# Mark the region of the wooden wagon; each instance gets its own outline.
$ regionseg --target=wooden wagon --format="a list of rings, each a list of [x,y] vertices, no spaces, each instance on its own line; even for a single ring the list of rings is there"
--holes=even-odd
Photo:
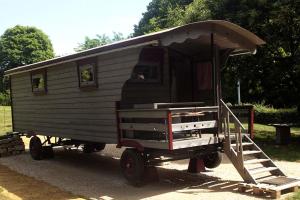
[[[82,145],[85,152],[101,151],[108,144],[117,144],[117,147],[127,147],[122,156],[121,163],[123,174],[132,184],[140,184],[147,165],[155,165],[161,156],[166,156],[166,160],[185,159],[203,159],[206,167],[212,168],[218,166],[221,161],[220,151],[224,151],[233,162],[244,179],[249,182],[256,183],[256,179],[246,169],[243,154],[260,155],[260,158],[250,159],[254,162],[261,162],[264,168],[273,167],[273,162],[266,158],[248,136],[241,133],[243,126],[222,100],[221,87],[221,70],[225,65],[229,56],[235,56],[245,54],[254,54],[258,46],[264,44],[262,40],[252,33],[236,25],[226,21],[211,20],[189,24],[99,47],[77,53],[11,69],[4,73],[10,78],[12,100],[13,130],[31,136],[30,151],[33,158],[37,160],[42,159],[45,154],[52,155],[52,147],[58,145]],[[279,169],[272,168],[271,175],[283,175]],[[242,149],[244,144],[252,147],[251,151]],[[230,132],[230,124],[235,124],[234,134]],[[35,135],[43,135],[48,137],[43,141]],[[55,142],[50,139],[55,137]]]

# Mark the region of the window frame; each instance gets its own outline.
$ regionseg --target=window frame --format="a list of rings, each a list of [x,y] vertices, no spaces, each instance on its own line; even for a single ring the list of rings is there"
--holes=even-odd
[[[98,88],[98,79],[97,68],[97,64],[96,59],[90,59],[86,60],[77,62],[77,66],[78,82],[78,87],[81,89],[89,89]],[[85,83],[80,80],[82,80],[81,75],[82,70],[86,69],[84,68],[91,68],[93,73],[93,81],[90,82],[92,83]]]
[[[33,94],[40,95],[46,94],[48,90],[47,85],[47,70],[45,69],[41,70],[36,70],[31,72],[30,75],[31,86],[32,92]],[[34,89],[33,80],[35,75],[39,75],[37,74],[41,74],[43,78],[44,83],[44,87],[43,89],[39,89],[37,91],[35,87]]]
[[[144,62],[140,62],[137,64],[135,66],[131,74],[130,81],[132,83],[162,83],[162,70],[163,66],[161,62],[157,62],[153,61],[154,62],[146,61]],[[156,74],[157,72],[157,78],[155,79],[133,79],[132,76],[136,67],[140,65],[142,66],[146,66],[150,67],[153,66],[157,67]]]

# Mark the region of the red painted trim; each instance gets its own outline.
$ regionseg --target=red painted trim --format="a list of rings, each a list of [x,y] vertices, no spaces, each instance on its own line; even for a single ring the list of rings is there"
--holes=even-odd
[[[121,146],[132,147],[136,148],[138,151],[142,152],[144,151],[144,147],[139,143],[135,141],[131,140],[127,140],[125,139],[121,141],[120,140],[120,144]]]
[[[120,109],[120,102],[116,101],[115,104],[116,121],[117,123],[117,148],[121,148],[122,144],[121,146],[121,136],[120,121],[119,114],[118,110]]]
[[[173,139],[172,124],[172,118],[170,110],[167,115],[168,131],[169,146],[169,150],[173,150]]]
[[[254,111],[253,106],[250,110],[250,136],[252,140],[254,137]]]

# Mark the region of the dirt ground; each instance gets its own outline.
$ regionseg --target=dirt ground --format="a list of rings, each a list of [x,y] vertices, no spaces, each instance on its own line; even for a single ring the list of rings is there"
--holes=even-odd
[[[78,198],[74,195],[68,192],[62,190],[45,182],[37,180],[33,178],[18,173],[12,170],[5,166],[0,165],[0,200],[36,200],[40,199],[59,200],[63,200],[67,199],[72,200],[79,200],[82,198]]]
[[[121,151],[116,149],[115,146],[109,145],[102,153],[88,154],[72,150],[55,149],[55,158],[50,160],[33,161],[28,152],[21,155],[3,158],[0,158],[0,187],[0,200],[2,195],[6,195],[8,200],[13,199],[26,199],[30,200],[39,199],[73,199],[80,196],[90,199],[105,200],[145,200],[155,200],[160,199],[169,200],[182,200],[215,199],[213,200],[258,199],[250,193],[241,194],[237,192],[237,184],[242,180],[230,162],[225,158],[222,164],[217,168],[197,175],[193,175],[186,173],[187,165],[187,160],[167,164],[158,168],[159,181],[150,183],[142,187],[138,188],[128,185],[122,176],[119,169],[119,158]],[[289,176],[296,177],[300,177],[299,163],[287,162],[276,162]]]

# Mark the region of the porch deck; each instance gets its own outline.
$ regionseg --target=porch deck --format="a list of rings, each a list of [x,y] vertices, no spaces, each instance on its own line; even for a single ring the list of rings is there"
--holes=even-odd
[[[218,143],[218,139],[216,129],[218,126],[218,121],[215,119],[219,108],[218,106],[198,106],[204,104],[201,102],[185,102],[181,103],[159,103],[135,105],[133,109],[123,109],[117,111],[119,128],[119,144],[122,146],[135,143],[145,148],[167,149],[172,150]]]

